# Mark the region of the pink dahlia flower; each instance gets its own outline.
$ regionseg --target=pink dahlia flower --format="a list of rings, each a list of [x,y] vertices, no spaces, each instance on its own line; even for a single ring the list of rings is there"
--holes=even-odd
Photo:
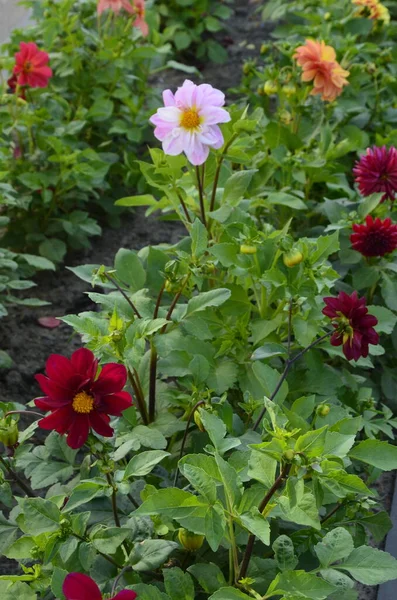
[[[149,33],[149,28],[147,23],[145,20],[145,0],[134,0],[133,11],[134,9],[135,19],[133,23],[133,27],[140,28],[142,35],[146,37]]]
[[[82,573],[74,572],[67,575],[64,581],[62,590],[66,600],[102,600],[103,597],[98,586],[92,578]],[[110,600],[134,600],[138,597],[135,592],[128,590],[123,590],[111,598]]]
[[[388,149],[384,145],[383,147],[378,147],[368,148],[366,152],[355,165],[353,172],[360,191],[363,196],[368,196],[374,193],[383,192],[382,202],[387,199],[394,201],[397,190],[397,150],[394,146]]]
[[[157,113],[149,119],[156,126],[154,134],[162,143],[163,149],[166,154],[174,156],[184,152],[191,164],[200,165],[205,162],[209,154],[209,147],[219,149],[224,143],[223,136],[218,124],[229,122],[231,117],[223,107],[225,103],[225,97],[223,93],[208,84],[197,85],[186,79],[182,86],[177,89],[175,96],[169,89],[163,92],[164,107],[158,109]]]
[[[49,56],[46,52],[39,50],[38,46],[33,42],[20,42],[20,51],[15,54],[16,63],[13,70],[13,74],[16,78],[11,78],[13,84],[20,86],[28,86],[34,88],[44,88],[48,86],[48,82],[53,73],[51,69],[48,65],[49,60]]]
[[[97,11],[100,16],[104,11],[108,9],[112,10],[115,14],[119,14],[122,9],[123,9],[132,14],[134,13],[134,9],[129,0],[98,0]]]

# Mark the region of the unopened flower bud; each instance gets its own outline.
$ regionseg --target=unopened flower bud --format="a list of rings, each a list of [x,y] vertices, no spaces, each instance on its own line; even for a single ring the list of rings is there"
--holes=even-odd
[[[195,422],[197,426],[201,432],[205,432],[205,428],[202,422],[202,420],[200,414],[198,410],[195,410],[193,417]]]
[[[0,441],[8,448],[14,448],[17,444],[19,435],[17,423],[15,420],[9,417],[7,417],[0,420]]]
[[[296,94],[296,87],[294,84],[290,83],[288,84],[283,86],[282,89],[283,93],[288,97],[290,97]]]
[[[295,454],[294,450],[290,449],[286,449],[283,454],[283,458],[288,462],[290,462],[294,459],[295,455]]]
[[[260,54],[264,55],[265,54],[267,53],[270,48],[270,45],[268,44],[262,44],[260,50]]]
[[[318,406],[316,410],[318,416],[325,417],[328,415],[331,409],[330,405],[328,404],[322,404]]]
[[[241,244],[240,247],[240,253],[245,254],[251,254],[249,255],[255,254],[257,253],[257,249],[255,246],[246,244]]]
[[[284,253],[283,258],[284,265],[290,268],[295,266],[299,264],[303,261],[303,254],[296,248],[286,253]]]
[[[178,538],[180,543],[187,551],[192,552],[199,550],[202,547],[205,537],[206,536],[193,533],[183,528],[181,528],[178,533]]]
[[[276,94],[278,90],[278,86],[276,82],[271,80],[267,80],[264,85],[263,89],[265,94],[270,96]]]
[[[280,113],[280,119],[283,124],[288,125],[292,122],[293,118],[291,114],[288,110],[283,109]]]
[[[330,20],[331,17],[331,13],[330,12],[326,12],[324,15],[324,20],[326,21]]]

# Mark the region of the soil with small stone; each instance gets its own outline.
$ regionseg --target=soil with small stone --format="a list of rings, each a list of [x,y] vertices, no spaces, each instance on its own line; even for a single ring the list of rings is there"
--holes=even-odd
[[[63,265],[56,273],[41,273],[36,278],[35,297],[51,302],[50,306],[34,309],[22,307],[10,307],[8,316],[0,321],[0,349],[6,351],[13,360],[12,368],[0,370],[0,401],[25,404],[41,393],[33,376],[43,371],[47,357],[53,352],[68,356],[82,345],[80,337],[73,334],[70,328],[63,323],[55,329],[46,329],[38,324],[38,318],[45,316],[61,316],[97,309],[86,294],[91,288],[77,277]],[[226,30],[218,35],[217,39],[227,47],[229,58],[225,64],[220,65],[212,63],[196,65],[201,72],[202,80],[226,92],[231,88],[237,88],[240,84],[243,63],[251,57],[258,56],[261,44],[268,39],[272,26],[262,23],[257,8],[257,3],[251,3],[247,0],[235,0],[235,15],[227,23]],[[180,223],[159,220],[155,217],[146,217],[142,208],[123,216],[121,228],[115,229],[107,228],[104,224],[102,236],[94,240],[90,249],[83,252],[70,254],[64,265],[75,266],[88,263],[112,265],[115,254],[120,247],[138,249],[150,244],[174,243],[185,233]],[[393,474],[384,474],[376,486],[385,509],[390,511],[394,478]],[[179,86],[187,76],[182,73],[166,71],[152,83],[162,89]],[[377,591],[375,587],[360,586],[359,600],[376,600]],[[16,572],[18,566],[16,562],[1,558],[0,563],[0,573]]]

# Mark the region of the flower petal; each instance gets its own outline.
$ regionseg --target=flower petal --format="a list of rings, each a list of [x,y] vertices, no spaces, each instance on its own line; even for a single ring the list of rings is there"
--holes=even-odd
[[[89,414],[74,413],[74,418],[69,429],[69,433],[67,439],[67,443],[70,447],[74,449],[78,449],[82,447],[86,441],[88,437],[89,431]]]
[[[102,595],[98,586],[90,577],[82,573],[69,573],[66,577],[63,584],[62,590],[67,600],[102,600]]]
[[[89,414],[89,418],[90,426],[100,435],[107,437],[112,437],[115,431],[109,425],[109,418],[106,414],[97,412],[99,411],[94,410]]]
[[[92,391],[97,394],[108,394],[121,391],[125,385],[127,380],[127,371],[124,365],[113,363],[107,363],[103,368],[98,378],[91,387]]]

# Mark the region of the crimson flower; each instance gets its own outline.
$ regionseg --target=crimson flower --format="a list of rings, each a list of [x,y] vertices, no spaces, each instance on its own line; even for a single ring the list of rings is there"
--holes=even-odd
[[[331,338],[331,343],[334,347],[343,345],[343,350],[345,357],[349,360],[353,360],[357,361],[360,357],[367,357],[369,352],[369,344],[376,345],[379,343],[379,336],[373,327],[379,322],[375,316],[368,314],[365,297],[359,298],[356,291],[349,295],[341,291],[337,298],[331,297],[323,298],[326,306],[322,311],[322,313],[332,319],[335,330]]]
[[[397,225],[392,223],[392,221],[389,217],[382,221],[379,217],[374,220],[370,215],[365,218],[365,224],[353,224],[353,233],[350,237],[353,249],[358,251],[364,256],[368,257],[383,256],[392,252],[397,248]]]
[[[20,86],[29,86],[33,88],[37,87],[44,88],[48,86],[48,81],[53,74],[51,69],[48,65],[49,59],[49,55],[45,52],[40,50],[34,42],[20,42],[20,51],[15,54],[16,64],[13,69],[13,73],[16,77],[16,83]]]
[[[38,425],[43,429],[54,430],[61,434],[68,433],[67,444],[74,449],[80,448],[86,441],[91,428],[100,435],[111,438],[114,430],[109,426],[110,416],[120,416],[124,410],[131,406],[132,400],[129,393],[122,391],[125,385],[127,377],[126,368],[122,365],[111,363],[105,364],[97,378],[98,362],[90,350],[83,348],[74,352],[70,359],[61,355],[51,354],[46,363],[46,375],[40,374],[35,376],[45,396],[35,399],[36,406],[44,410],[50,410],[51,414],[40,420]]]
[[[82,573],[73,572],[67,575],[64,581],[62,589],[63,593],[67,600],[102,600],[102,595],[98,586],[92,578]],[[134,600],[138,597],[135,592],[128,590],[123,590],[109,600]]]
[[[363,196],[368,196],[377,192],[384,192],[382,202],[389,198],[393,202],[395,198],[395,194],[397,190],[397,150],[394,146],[388,149],[384,145],[383,147],[378,147],[368,148],[366,152],[355,165],[353,172],[360,191]]]

